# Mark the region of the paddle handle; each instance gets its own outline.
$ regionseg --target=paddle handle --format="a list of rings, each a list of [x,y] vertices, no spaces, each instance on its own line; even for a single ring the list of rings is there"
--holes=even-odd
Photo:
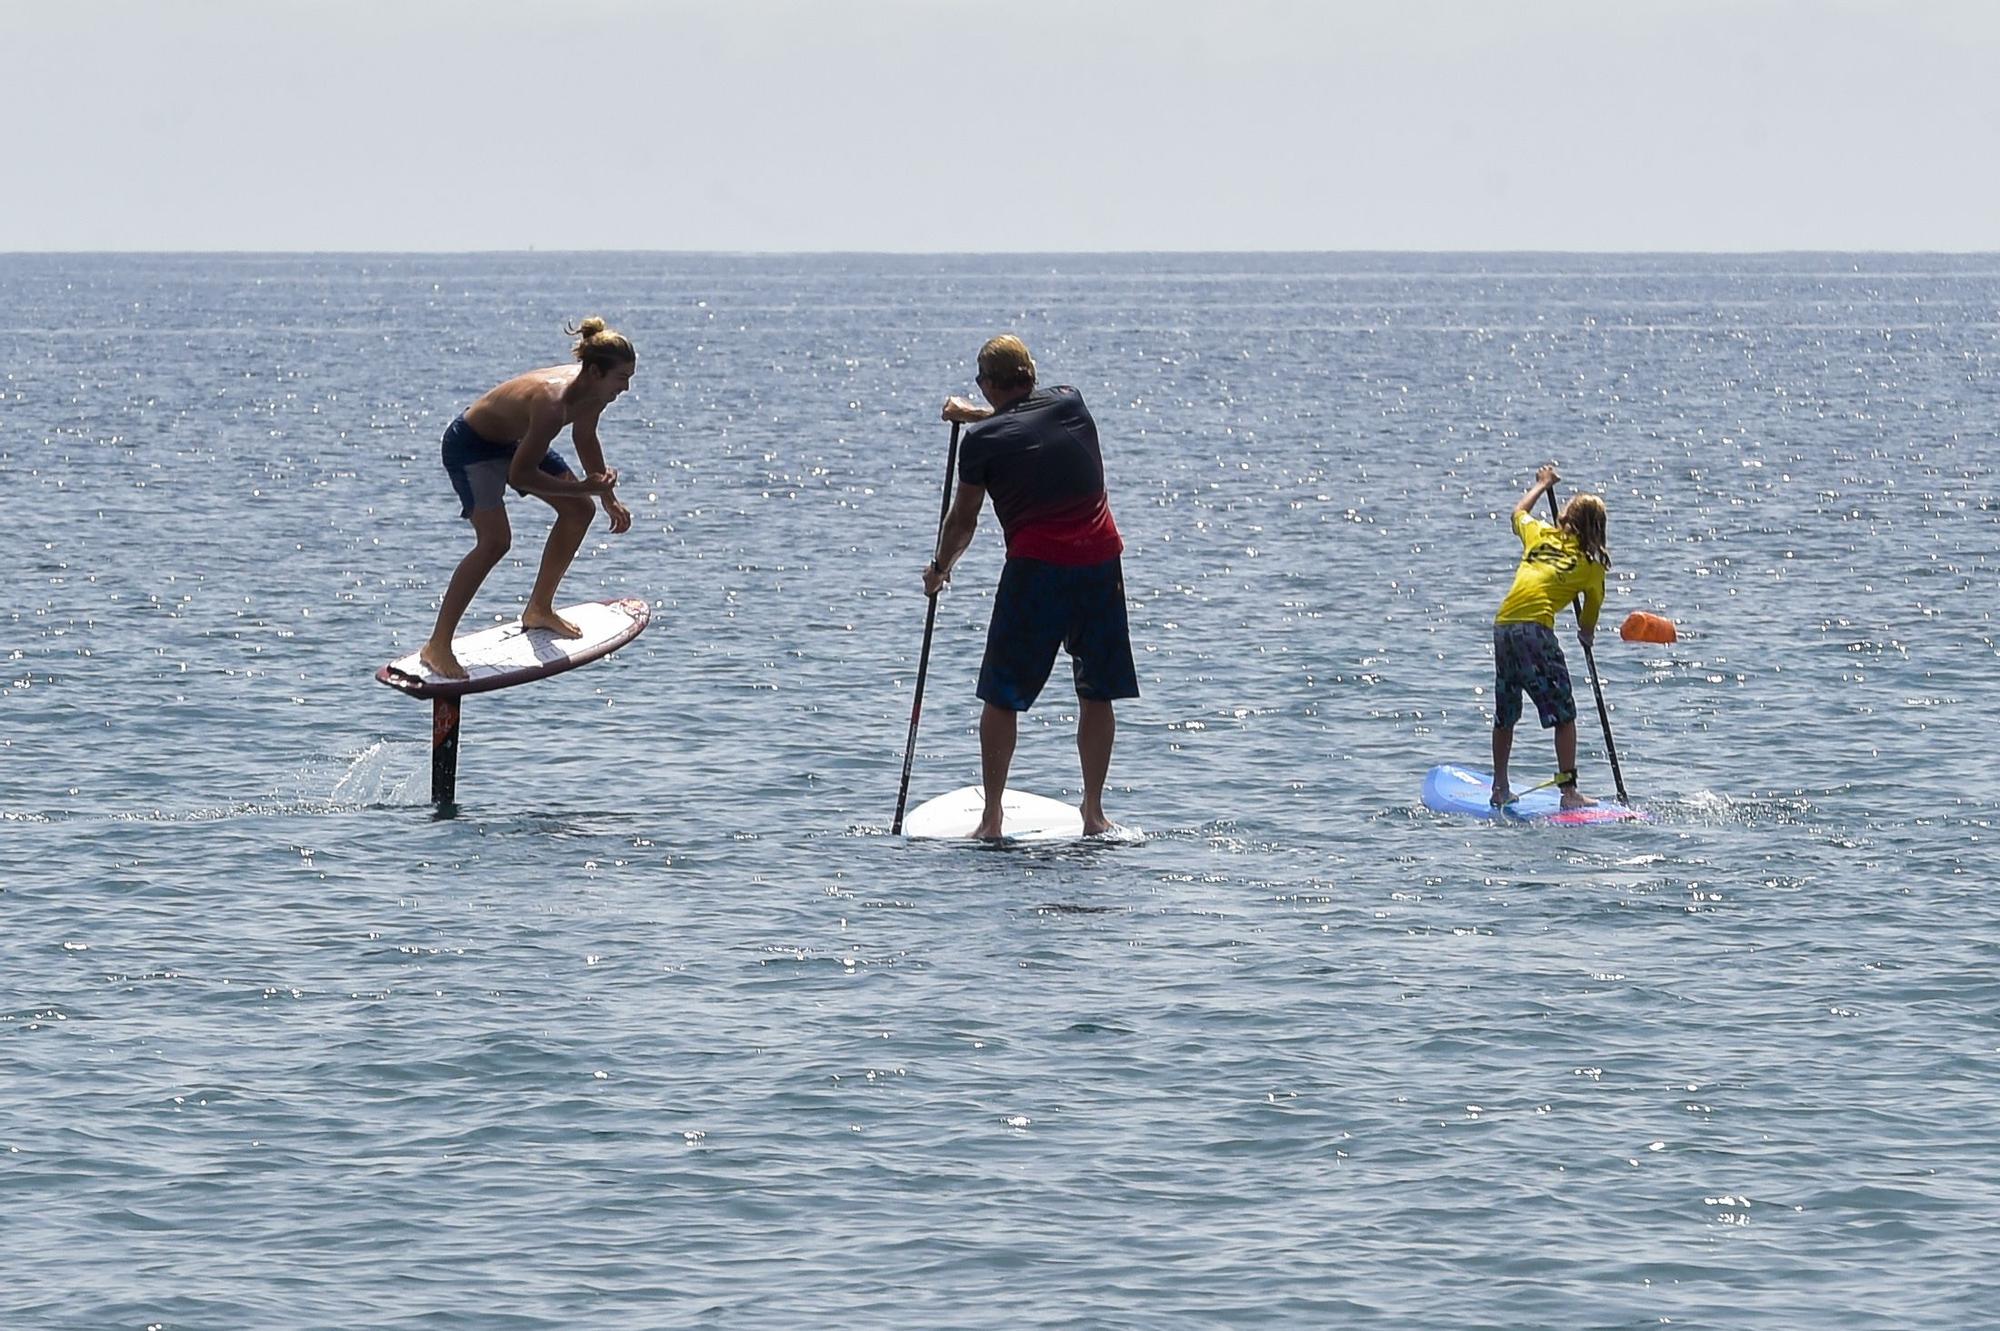
[[[905,812],[934,630],[937,596],[927,597],[927,612],[896,807],[891,830],[891,835],[900,835]],[[944,524],[950,508],[952,487],[960,438],[961,424],[953,421],[943,482],[937,534],[934,544],[934,560],[941,551]]]
[[[1591,644],[1579,638],[1590,676],[1609,763],[1613,776],[1619,802],[1626,805],[1630,802],[1622,776],[1601,681],[1595,662]],[[1559,524],[1560,518],[1553,481],[1545,492],[1552,521]],[[1583,601],[1580,593],[1573,604],[1580,621]]]

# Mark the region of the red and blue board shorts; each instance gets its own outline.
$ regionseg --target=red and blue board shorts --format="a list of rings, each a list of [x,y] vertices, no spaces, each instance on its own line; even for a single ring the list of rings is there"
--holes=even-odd
[[[1495,623],[1493,636],[1495,667],[1495,729],[1511,729],[1518,723],[1523,711],[1521,694],[1524,690],[1534,700],[1542,728],[1549,729],[1576,720],[1571,678],[1558,640],[1552,628],[1535,621]]]
[[[1080,699],[1108,702],[1140,695],[1129,636],[1121,559],[1115,558],[1092,565],[1068,565],[1021,557],[1007,558],[995,597],[976,695],[989,704],[1017,712],[1029,709],[1047,682],[1059,647],[1070,654],[1076,694]]]

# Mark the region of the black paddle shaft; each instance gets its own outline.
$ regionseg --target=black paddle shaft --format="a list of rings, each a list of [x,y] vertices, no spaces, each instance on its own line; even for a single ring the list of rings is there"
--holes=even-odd
[[[927,596],[927,612],[913,699],[896,809],[891,830],[892,835],[900,835],[907,799],[933,636],[938,597]],[[940,555],[945,521],[950,509],[952,488],[961,428],[960,423],[953,421],[944,478],[937,537],[934,543],[934,560]]]
[[[1580,636],[1579,640],[1583,650],[1592,685],[1605,743],[1608,760],[1611,767],[1619,802],[1626,805],[1630,802],[1625,787],[1613,737],[1601,681],[1591,645]],[[1552,520],[1561,522],[1553,482],[1545,492]],[[1582,608],[1582,597],[1578,595],[1574,608],[1580,619]]]

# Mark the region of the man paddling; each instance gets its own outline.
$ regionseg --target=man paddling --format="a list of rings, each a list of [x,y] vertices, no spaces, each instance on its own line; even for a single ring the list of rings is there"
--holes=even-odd
[[[615,534],[630,529],[631,513],[614,495],[617,472],[605,466],[596,427],[602,411],[631,385],[637,357],[629,341],[594,316],[565,331],[579,338],[572,350],[573,364],[528,371],[490,390],[454,419],[443,436],[442,462],[475,534],[475,546],[458,564],[443,594],[432,634],[418,653],[423,666],[440,676],[463,679],[467,673],[452,651],[456,628],[486,576],[511,547],[511,530],[504,504],[506,488],[542,499],[556,511],[556,521],[546,542],[539,572],[521,617],[522,625],[576,638],[581,630],[556,613],[554,596],[594,517],[594,500],[600,499]],[[579,480],[550,445],[563,428],[568,427],[586,476]]]
[[[996,595],[976,691],[984,706],[980,724],[984,810],[974,836],[990,839],[1002,836],[1002,799],[1016,743],[1018,714],[1031,706],[1049,677],[1059,647],[1069,652],[1079,709],[1077,742],[1085,791],[1080,807],[1086,836],[1113,829],[1101,803],[1115,737],[1114,701],[1139,695],[1130,643],[1120,557],[1124,548],[1109,508],[1096,426],[1076,388],[1037,389],[1035,364],[1020,338],[1006,334],[989,340],[979,352],[977,384],[990,407],[954,395],[944,403],[943,419],[968,424],[960,454],[957,491],[941,531],[938,555],[924,570],[925,595],[937,596],[973,537],[988,492],[1005,535],[1007,556]]]

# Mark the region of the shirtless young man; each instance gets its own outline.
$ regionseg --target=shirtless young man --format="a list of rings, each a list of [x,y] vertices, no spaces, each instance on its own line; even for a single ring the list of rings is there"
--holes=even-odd
[[[594,517],[593,499],[600,497],[614,534],[629,530],[632,514],[613,494],[618,474],[605,466],[596,427],[601,412],[630,386],[637,359],[630,342],[593,316],[569,331],[579,338],[571,352],[576,363],[533,370],[510,379],[483,395],[454,420],[443,435],[443,464],[473,526],[477,544],[457,565],[443,596],[433,632],[418,654],[422,663],[436,674],[457,679],[466,675],[451,650],[455,630],[487,574],[511,549],[511,530],[504,506],[505,488],[543,499],[558,515],[546,543],[539,572],[521,617],[523,625],[574,637],[581,631],[556,613],[553,598]],[[579,480],[549,445],[566,426],[587,476]]]
[[[989,406],[954,396],[945,401],[943,419],[969,424],[960,455],[957,492],[944,523],[937,556],[924,572],[925,593],[936,597],[970,543],[989,492],[1006,539],[1007,554],[995,600],[977,688],[985,807],[974,837],[1002,836],[1002,798],[1016,743],[1019,713],[1032,706],[1051,673],[1059,648],[1069,652],[1078,704],[1077,742],[1084,788],[1080,809],[1086,836],[1114,828],[1101,803],[1116,733],[1113,703],[1140,693],[1130,644],[1121,559],[1123,544],[1109,509],[1097,428],[1076,388],[1038,389],[1034,361],[1020,338],[1005,334],[987,341],[978,355],[978,385]]]

